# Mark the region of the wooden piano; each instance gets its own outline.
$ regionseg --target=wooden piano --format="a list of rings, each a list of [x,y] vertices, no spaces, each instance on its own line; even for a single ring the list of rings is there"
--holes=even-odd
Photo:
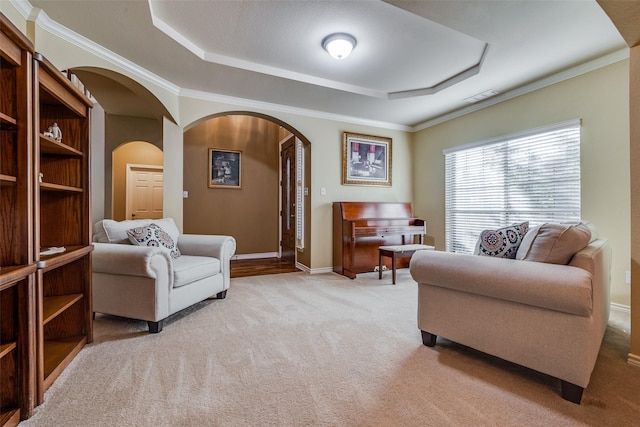
[[[333,271],[353,279],[359,273],[374,271],[379,262],[378,253],[378,247],[384,245],[414,244],[414,237],[419,235],[419,243],[423,244],[423,237],[426,233],[426,222],[413,216],[411,203],[379,202],[333,202]],[[409,259],[398,261],[398,268],[407,268]]]

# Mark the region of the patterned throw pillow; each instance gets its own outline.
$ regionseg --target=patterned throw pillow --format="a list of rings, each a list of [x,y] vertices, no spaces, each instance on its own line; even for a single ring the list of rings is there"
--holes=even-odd
[[[514,259],[524,236],[528,231],[529,221],[517,224],[506,227],[500,228],[496,230],[486,230],[482,231],[478,240],[475,253],[479,255],[490,256]]]
[[[158,247],[169,252],[170,256],[175,259],[181,255],[179,250],[176,244],[169,234],[157,225],[152,223],[147,226],[134,228],[127,231],[127,234],[132,244],[142,246],[147,246]]]

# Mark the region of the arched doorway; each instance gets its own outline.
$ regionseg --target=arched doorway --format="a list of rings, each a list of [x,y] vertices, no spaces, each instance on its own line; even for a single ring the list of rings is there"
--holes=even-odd
[[[310,265],[310,199],[308,189],[310,185],[310,142],[289,125],[272,117],[251,112],[235,111],[222,113],[204,118],[188,126],[183,134],[184,154],[184,183],[185,197],[183,207],[185,233],[226,234],[234,235],[237,242],[236,259],[283,260],[287,252],[298,269],[307,270]],[[240,158],[241,176],[241,186],[209,186],[211,170],[211,150],[217,154],[232,153]],[[287,249],[283,238],[287,231],[294,234],[293,244]],[[287,156],[282,156],[283,148],[289,146]]]

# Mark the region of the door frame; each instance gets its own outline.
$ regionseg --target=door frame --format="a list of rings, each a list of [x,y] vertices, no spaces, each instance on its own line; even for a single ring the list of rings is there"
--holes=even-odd
[[[283,183],[284,177],[282,176],[283,164],[283,145],[293,138],[294,140],[294,152],[295,154],[296,135],[292,133],[279,140],[279,165],[278,169],[279,179],[279,190],[278,194],[279,202],[279,212],[280,212],[278,224],[278,257],[282,259],[282,251],[283,231],[282,227],[283,217],[285,210],[284,201],[282,197],[283,189]],[[294,244],[294,262],[297,266],[297,245]],[[294,176],[297,171],[297,162],[293,162],[292,169]],[[298,221],[297,215],[296,216],[294,221]],[[294,194],[295,196],[295,189]]]
[[[131,219],[128,218],[132,204],[132,195],[130,191],[130,186],[132,177],[132,173],[136,170],[149,170],[157,172],[160,171],[164,174],[164,167],[161,165],[132,164],[128,163],[127,162],[126,167],[125,192],[125,219]],[[163,181],[163,189],[164,187],[164,179]]]

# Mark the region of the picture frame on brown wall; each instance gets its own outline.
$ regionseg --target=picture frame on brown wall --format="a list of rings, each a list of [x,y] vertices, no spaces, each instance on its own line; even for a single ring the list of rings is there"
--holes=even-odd
[[[242,151],[226,150],[214,148],[209,148],[209,169],[208,188],[215,188],[241,189],[242,161]]]

